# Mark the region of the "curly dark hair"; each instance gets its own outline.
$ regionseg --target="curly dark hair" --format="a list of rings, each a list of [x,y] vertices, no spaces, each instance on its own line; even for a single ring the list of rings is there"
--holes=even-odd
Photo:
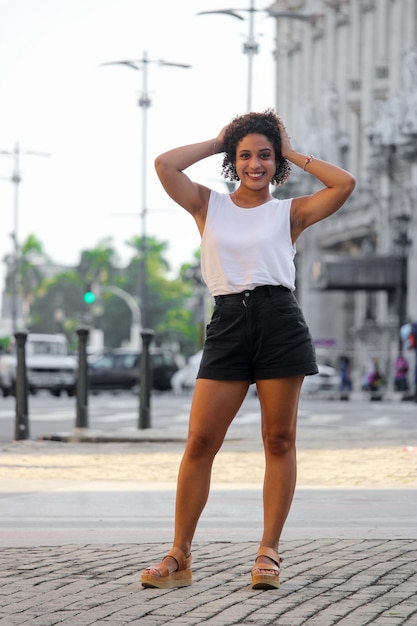
[[[247,135],[252,133],[261,134],[267,137],[274,147],[277,166],[275,173],[271,181],[272,184],[277,185],[283,184],[288,178],[291,170],[289,162],[281,156],[281,140],[278,123],[281,121],[277,114],[270,108],[263,112],[252,112],[235,117],[230,123],[226,129],[222,149],[225,154],[222,166],[222,176],[233,181],[239,180],[235,166],[237,144]]]

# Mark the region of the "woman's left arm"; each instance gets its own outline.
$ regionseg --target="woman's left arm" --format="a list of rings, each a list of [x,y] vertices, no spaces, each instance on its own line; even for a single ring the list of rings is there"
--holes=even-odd
[[[335,213],[345,202],[355,188],[355,178],[347,171],[325,161],[295,151],[292,147],[286,129],[280,124],[281,143],[281,150],[282,156],[292,163],[315,177],[323,184],[324,188],[309,196],[294,198],[292,202],[291,213],[291,225],[293,242],[297,239],[303,230],[315,223]]]

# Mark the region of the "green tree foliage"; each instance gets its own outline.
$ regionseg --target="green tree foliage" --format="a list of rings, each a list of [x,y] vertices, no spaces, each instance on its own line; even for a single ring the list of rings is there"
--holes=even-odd
[[[32,285],[28,329],[33,332],[65,332],[74,350],[77,342],[76,330],[81,324],[102,328],[104,333],[104,344],[108,347],[118,347],[129,341],[133,312],[124,299],[112,292],[111,287],[120,289],[139,301],[142,242],[141,237],[134,237],[129,243],[133,251],[132,257],[125,268],[121,269],[119,260],[110,239],[100,241],[94,249],[82,251],[77,267],[69,271],[53,273],[54,266],[51,262],[45,274],[35,272],[37,266],[30,268],[30,257],[25,272],[26,285]],[[199,333],[198,316],[194,309],[196,284],[187,274],[186,269],[198,263],[197,254],[191,264],[184,264],[178,277],[171,277],[169,264],[165,258],[167,244],[150,237],[146,239],[147,249],[146,260],[150,327],[155,331],[154,344],[177,347],[186,357],[197,350]],[[83,297],[87,284],[95,291],[96,299],[94,304],[85,304]],[[39,243],[37,254],[43,254],[41,243],[34,238],[30,247],[34,251]]]
[[[58,274],[42,282],[37,295],[31,307],[31,314],[29,328],[31,332],[47,333],[56,332],[62,332],[66,334],[73,349],[75,349],[77,340],[76,329],[85,322],[85,318],[88,313],[88,307],[83,300],[84,286],[77,271],[75,270]]]
[[[132,321],[132,313],[128,306],[124,300],[110,293],[104,292],[102,298],[103,307],[102,326],[104,334],[105,345],[110,348],[115,348],[127,343],[130,338],[130,329]]]
[[[30,307],[43,280],[44,276],[43,267],[50,262],[43,249],[42,243],[38,240],[34,234],[30,234],[21,246],[17,257],[13,254],[6,255],[3,260],[6,266],[5,293],[11,297],[14,291],[17,298],[21,301],[24,321],[25,326],[29,320]]]
[[[100,284],[105,285],[111,284],[111,282],[117,274],[116,266],[118,259],[109,237],[99,242],[96,248],[89,250],[82,251],[80,262],[77,269],[81,278],[87,284],[100,286]]]
[[[155,343],[159,345],[175,344],[179,345],[182,352],[190,354],[195,350],[196,333],[191,324],[191,314],[183,308],[192,291],[192,285],[179,278],[169,279],[170,266],[164,257],[167,247],[167,242],[158,242],[155,238],[147,237],[146,258],[148,293],[148,321],[155,332]],[[134,237],[128,244],[134,249],[135,253],[125,272],[125,288],[132,293],[139,293],[141,264],[143,249],[143,242],[141,237]],[[184,314],[188,321],[188,325],[184,323]]]

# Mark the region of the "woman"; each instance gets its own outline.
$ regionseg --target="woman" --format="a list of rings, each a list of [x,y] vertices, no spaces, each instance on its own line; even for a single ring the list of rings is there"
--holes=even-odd
[[[249,113],[238,117],[221,130],[217,138],[173,149],[157,157],[155,164],[157,173],[167,194],[194,217],[201,236],[201,261],[203,277],[215,301],[191,406],[188,438],[178,475],[174,546],[162,562],[143,570],[141,583],[146,587],[168,588],[191,585],[191,544],[198,521],[208,498],[212,463],[222,444],[228,428],[243,402],[251,383],[255,381],[261,410],[262,432],[266,461],[263,491],[264,525],[262,538],[252,571],[252,587],[256,589],[278,588],[281,558],[278,554],[279,539],[292,502],[296,478],[296,422],[300,390],[304,376],[317,373],[315,354],[310,334],[293,293],[295,286],[295,243],[303,230],[337,211],[353,191],[355,182],[351,174],[333,165],[294,151],[285,128],[275,112],[268,110],[262,113]],[[224,152],[223,176],[240,182],[233,194],[221,194],[191,180],[183,171],[192,165],[218,152]],[[323,184],[323,189],[309,196],[277,201],[271,196],[270,185],[283,183],[289,176],[290,163],[308,171]]]

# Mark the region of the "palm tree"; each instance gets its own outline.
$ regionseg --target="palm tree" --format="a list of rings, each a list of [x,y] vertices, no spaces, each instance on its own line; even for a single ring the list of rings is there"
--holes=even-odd
[[[117,272],[115,267],[117,259],[115,251],[111,243],[111,238],[106,238],[99,242],[96,247],[90,250],[82,250],[80,262],[78,266],[78,270],[80,277],[84,282],[86,287],[88,285],[93,289],[95,288],[99,290],[100,284],[105,285],[109,283]]]
[[[42,244],[35,236],[31,233],[23,243],[19,251],[17,260],[11,255],[4,256],[4,261],[8,267],[5,282],[6,293],[11,295],[15,294],[17,299],[21,301],[22,319],[24,326],[27,326],[30,318],[30,307],[33,301],[37,291],[41,285],[44,278],[41,265],[51,262],[43,250]],[[16,311],[20,308],[16,306]]]

